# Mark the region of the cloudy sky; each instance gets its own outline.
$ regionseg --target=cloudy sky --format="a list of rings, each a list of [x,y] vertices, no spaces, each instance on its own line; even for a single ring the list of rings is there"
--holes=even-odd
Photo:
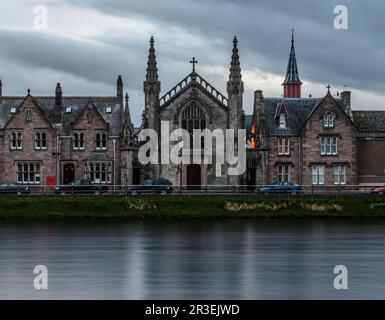
[[[115,95],[116,76],[122,73],[125,89],[130,95],[130,105],[133,121],[139,125],[144,101],[142,90],[148,52],[148,41],[151,35],[155,37],[160,80],[163,94],[191,71],[190,59],[194,55],[199,61],[197,72],[225,94],[233,37],[237,34],[245,89],[244,106],[246,113],[251,113],[253,90],[262,89],[265,96],[282,96],[282,85],[289,52],[291,28],[295,28],[297,57],[304,95],[323,96],[326,92],[326,85],[330,83],[334,94],[346,87],[352,91],[352,109],[385,109],[385,43],[384,39],[385,23],[385,2],[380,0],[361,1],[271,0],[262,1],[254,0],[56,0],[0,0],[0,77],[3,83],[3,95],[24,95],[29,87],[34,95],[53,95],[56,82],[61,82],[64,95]],[[334,28],[334,6],[344,4],[348,10],[348,30],[338,30]],[[33,8],[42,4],[48,9],[48,27],[45,31],[34,28],[37,16]]]

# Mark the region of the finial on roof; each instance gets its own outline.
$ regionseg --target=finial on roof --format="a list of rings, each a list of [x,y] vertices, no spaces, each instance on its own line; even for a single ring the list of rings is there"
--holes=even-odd
[[[292,29],[291,30],[291,45],[293,49],[294,47],[294,31],[296,30]]]
[[[190,64],[194,65],[193,66],[193,68],[192,72],[195,73],[195,64],[199,63],[198,62],[194,56],[191,61],[190,59]]]
[[[126,93],[125,98],[126,103],[128,103],[129,98],[128,93]]]
[[[312,98],[312,94],[310,92],[309,97],[310,98]]]
[[[326,87],[328,90],[328,92],[326,93],[330,94],[330,91],[331,87],[329,83],[327,87]]]
[[[30,95],[31,90],[29,88],[27,91],[28,96],[29,95]]]

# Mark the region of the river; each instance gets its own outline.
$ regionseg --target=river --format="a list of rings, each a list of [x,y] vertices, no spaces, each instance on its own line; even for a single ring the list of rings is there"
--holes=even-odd
[[[0,222],[0,299],[306,299],[385,298],[385,221],[371,220],[148,220],[133,221],[121,220],[80,221],[4,221]],[[332,272],[336,265],[345,265],[348,271],[348,290],[337,290],[332,286],[336,275]],[[48,290],[38,290],[34,288],[34,275],[33,270],[36,265],[45,265],[48,271]]]

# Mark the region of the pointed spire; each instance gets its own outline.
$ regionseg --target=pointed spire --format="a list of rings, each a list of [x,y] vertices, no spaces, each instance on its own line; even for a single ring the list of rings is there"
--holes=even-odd
[[[285,80],[284,79],[283,85],[288,85],[294,84],[298,85],[302,84],[301,79],[300,81],[299,75],[296,58],[295,51],[294,33],[294,29],[292,30],[291,43],[291,49],[287,68]]]
[[[146,81],[150,83],[154,83],[158,81],[158,75],[157,70],[158,72],[157,65],[155,52],[154,41],[155,43],[153,36],[151,36],[150,41],[150,45],[148,59],[147,66]]]
[[[0,100],[2,97],[2,81],[0,78]]]
[[[301,85],[302,83],[299,77],[299,75],[296,58],[295,51],[294,33],[294,29],[292,29],[291,42],[291,49],[287,68],[285,80],[284,79],[283,85],[293,85],[293,84],[297,85]]]
[[[239,56],[238,43],[237,37],[235,36],[234,35],[233,43],[233,47],[231,61],[230,70],[229,81],[232,82],[238,82],[238,84],[241,80],[241,72]]]
[[[128,124],[131,125],[131,120],[129,108],[129,102],[128,104],[129,98],[128,93],[126,93],[125,98],[124,116],[124,120],[127,121]]]
[[[244,89],[243,84],[241,72],[240,61],[239,57],[238,42],[236,35],[233,40],[233,46],[231,59],[230,68],[229,79],[227,83],[227,91],[229,95],[229,96],[233,94],[243,94]]]
[[[292,29],[291,40],[291,47],[288,64],[285,79],[282,85],[284,86],[284,98],[301,98],[301,87],[302,83],[300,79],[297,64],[295,50],[294,29]]]

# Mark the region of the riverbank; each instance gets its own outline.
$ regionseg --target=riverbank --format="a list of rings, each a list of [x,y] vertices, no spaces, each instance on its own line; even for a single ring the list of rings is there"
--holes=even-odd
[[[160,218],[164,219],[177,218],[385,218],[385,197],[357,197],[351,196],[327,197],[293,196],[288,196],[170,196],[143,196],[137,197],[115,196],[78,196],[30,197],[8,197],[0,198],[0,219],[16,219],[21,218],[25,219],[88,218],[96,219],[101,218]]]

